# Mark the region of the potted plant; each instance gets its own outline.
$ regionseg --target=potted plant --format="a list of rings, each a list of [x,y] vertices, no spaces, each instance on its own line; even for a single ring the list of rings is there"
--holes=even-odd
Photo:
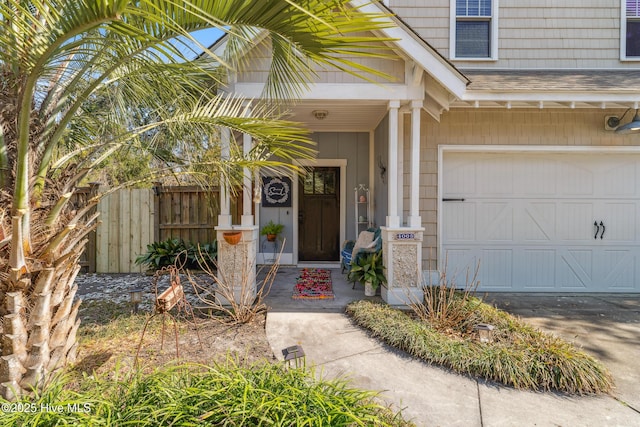
[[[378,252],[372,253],[359,257],[351,268],[347,278],[351,282],[359,282],[364,284],[365,288],[365,296],[375,296],[378,286],[388,283],[384,274],[384,268],[382,257],[382,252]]]
[[[283,230],[284,226],[283,224],[277,224],[270,220],[266,225],[262,227],[260,234],[266,236],[268,241],[272,242],[275,241],[278,236]]]
[[[231,245],[237,245],[240,241],[242,237],[242,232],[240,231],[228,231],[223,233],[223,237],[226,242]]]

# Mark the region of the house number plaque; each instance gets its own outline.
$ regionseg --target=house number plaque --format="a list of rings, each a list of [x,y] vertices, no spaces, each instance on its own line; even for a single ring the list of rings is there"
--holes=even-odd
[[[396,233],[395,236],[395,240],[414,240],[415,238],[415,233]]]

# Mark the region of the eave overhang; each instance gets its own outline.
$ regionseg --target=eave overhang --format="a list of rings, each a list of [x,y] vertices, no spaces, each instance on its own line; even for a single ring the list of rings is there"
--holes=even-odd
[[[598,108],[602,109],[629,108],[637,109],[640,103],[640,70],[465,70],[465,74],[470,78],[471,82],[463,96],[451,104],[451,108],[571,108]]]

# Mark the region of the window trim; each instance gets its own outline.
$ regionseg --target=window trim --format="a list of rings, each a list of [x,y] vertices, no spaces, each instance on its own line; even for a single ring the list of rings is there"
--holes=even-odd
[[[626,4],[626,0],[621,0],[620,7],[620,61],[633,62],[640,62],[640,56],[635,56],[627,57],[626,52],[626,37],[627,27]],[[640,20],[640,17],[637,18]]]
[[[450,0],[450,26],[449,45],[450,58],[451,60],[462,61],[498,61],[498,20],[499,0],[492,0],[492,5],[490,21],[490,56],[486,57],[456,57],[456,29],[457,25],[456,4],[456,0]]]

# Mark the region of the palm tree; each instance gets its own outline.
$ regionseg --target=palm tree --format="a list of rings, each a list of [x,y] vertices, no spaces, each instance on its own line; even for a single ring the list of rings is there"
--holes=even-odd
[[[172,136],[183,144],[215,146],[221,127],[252,135],[258,143],[251,156],[213,165],[230,179],[236,166],[274,166],[280,163],[268,159],[273,152],[281,159],[310,154],[310,147],[295,141],[306,141],[305,132],[289,122],[279,120],[272,102],[252,107],[251,118],[244,113],[245,100],[218,91],[229,71],[238,70],[244,63],[238,59],[249,52],[254,39],[269,44],[272,58],[265,98],[293,98],[313,76],[313,62],[358,73],[373,71],[348,60],[355,55],[371,55],[372,40],[361,32],[381,27],[380,20],[349,9],[347,0],[180,0],[0,0],[0,313],[3,317],[0,366],[0,394],[9,399],[40,386],[52,373],[76,359],[79,301],[73,302],[77,288],[74,283],[87,234],[96,227],[97,216],[88,214],[99,197],[76,209],[68,203],[80,181],[99,164],[123,147],[153,148],[153,144],[140,145],[142,140],[151,141],[155,132]],[[197,30],[216,27],[228,34],[227,53],[218,57],[190,35]],[[146,118],[142,121],[131,121],[132,107]],[[205,53],[192,59],[194,46]]]

